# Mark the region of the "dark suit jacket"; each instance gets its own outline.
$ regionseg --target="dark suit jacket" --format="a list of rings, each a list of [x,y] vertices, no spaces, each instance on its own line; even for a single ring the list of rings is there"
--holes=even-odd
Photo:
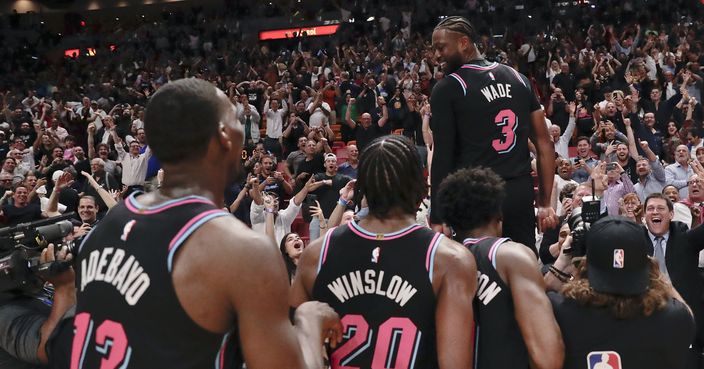
[[[665,258],[668,272],[673,285],[694,312],[697,323],[697,339],[700,345],[704,344],[704,308],[702,308],[702,295],[704,291],[704,281],[698,272],[698,265],[699,253],[704,247],[704,227],[699,226],[687,231],[687,226],[680,222],[673,221],[670,226],[670,232],[666,247]],[[650,249],[651,257],[654,249]]]

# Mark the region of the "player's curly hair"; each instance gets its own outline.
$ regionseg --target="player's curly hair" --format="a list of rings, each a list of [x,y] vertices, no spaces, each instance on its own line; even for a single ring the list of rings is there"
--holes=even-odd
[[[362,152],[359,160],[358,175],[355,187],[355,193],[354,204],[362,204],[362,198],[366,197],[369,209],[369,214],[377,218],[385,217],[395,210],[399,210],[405,214],[415,215],[419,205],[427,194],[427,186],[421,168],[421,161],[415,145],[406,137],[401,135],[386,135],[373,140]]]
[[[492,169],[479,167],[458,170],[449,176],[441,183],[436,201],[438,203],[430,205],[438,207],[444,223],[459,231],[468,231],[484,225],[493,219],[502,218],[502,207],[505,196],[504,188],[505,182]]]

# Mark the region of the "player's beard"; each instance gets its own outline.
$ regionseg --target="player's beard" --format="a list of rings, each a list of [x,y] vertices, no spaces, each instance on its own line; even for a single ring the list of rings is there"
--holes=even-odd
[[[444,70],[443,70],[446,75],[451,73],[455,71],[461,67],[464,63],[461,53],[458,52],[450,56],[445,59],[445,65]]]

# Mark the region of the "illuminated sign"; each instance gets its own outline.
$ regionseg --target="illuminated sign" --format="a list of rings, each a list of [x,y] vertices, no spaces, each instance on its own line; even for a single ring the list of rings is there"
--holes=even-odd
[[[80,54],[80,50],[78,49],[66,49],[64,53],[65,57],[75,57],[79,55]]]
[[[334,25],[329,25],[284,29],[261,31],[259,34],[259,40],[273,40],[297,37],[305,33],[306,36],[319,36],[332,35],[336,33],[340,25],[336,24]]]

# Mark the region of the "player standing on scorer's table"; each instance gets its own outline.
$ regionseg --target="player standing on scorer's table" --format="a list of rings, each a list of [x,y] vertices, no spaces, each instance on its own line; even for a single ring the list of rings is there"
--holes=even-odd
[[[483,60],[474,42],[477,37],[471,24],[463,17],[452,16],[444,19],[436,26],[432,36],[433,48],[437,57],[443,62],[447,77],[438,82],[431,95],[431,107],[433,114],[431,123],[435,144],[434,158],[431,175],[431,185],[432,205],[436,200],[440,183],[450,174],[461,168],[480,166],[489,167],[506,181],[506,197],[503,210],[503,235],[532,248],[535,244],[535,221],[533,181],[531,173],[528,139],[532,141],[537,151],[538,190],[537,207],[538,226],[542,229],[556,227],[558,220],[550,204],[550,193],[553,183],[555,150],[547,131],[543,112],[530,86],[528,79],[509,66]],[[431,208],[431,220],[436,230],[442,229],[438,207]]]

